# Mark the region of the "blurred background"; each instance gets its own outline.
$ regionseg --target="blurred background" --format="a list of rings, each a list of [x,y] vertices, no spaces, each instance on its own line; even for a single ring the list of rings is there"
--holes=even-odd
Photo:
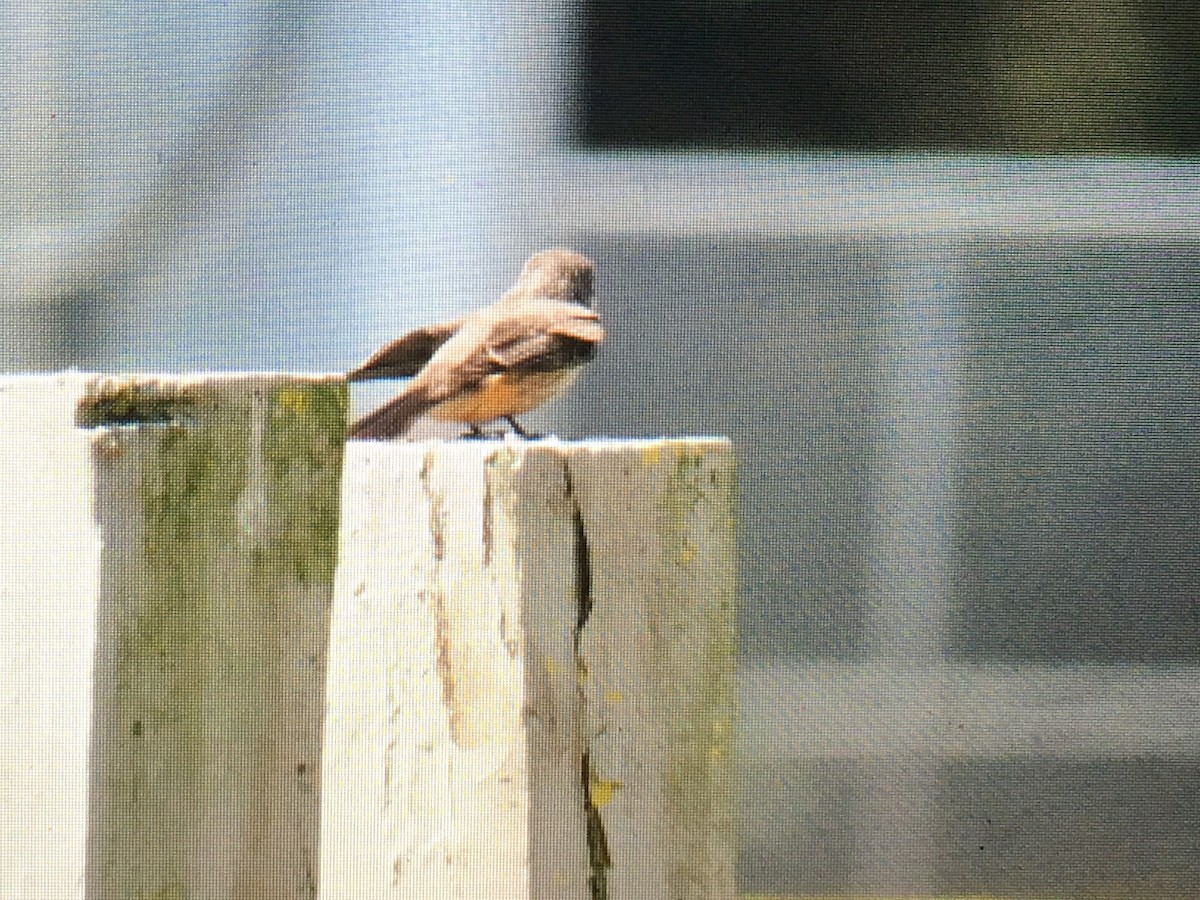
[[[407,327],[481,305],[506,287],[529,252],[564,243],[594,256],[609,340],[570,398],[526,423],[570,436],[726,433],[736,442],[742,491],[742,887],[749,893],[834,897],[944,896],[1158,898],[1200,897],[1200,52],[1200,11],[1191,5],[1135,0],[1077,2],[818,0],[441,0],[433,2],[3,0],[0,34],[0,370],[343,370]]]

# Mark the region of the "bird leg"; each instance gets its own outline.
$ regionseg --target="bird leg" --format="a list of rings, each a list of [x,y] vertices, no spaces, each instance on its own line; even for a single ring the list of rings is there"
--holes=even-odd
[[[515,434],[525,439],[537,439],[540,435],[528,432],[522,428],[512,415],[502,416],[510,426]]]

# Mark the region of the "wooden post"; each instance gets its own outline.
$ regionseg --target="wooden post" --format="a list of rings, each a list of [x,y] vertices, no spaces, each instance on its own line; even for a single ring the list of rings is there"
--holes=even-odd
[[[0,653],[0,733],[7,735],[0,756],[0,896],[29,898],[218,898],[295,900],[315,897],[319,807],[318,780],[327,625],[336,557],[345,390],[339,379],[252,375],[124,379],[82,376],[7,379],[0,384],[0,507],[5,545],[0,555],[0,628],[10,649]]]
[[[734,470],[729,443],[715,438],[624,442],[463,442],[432,444],[351,443],[347,449],[340,565],[332,623],[323,778],[321,900],[451,897],[640,900],[728,900],[734,896],[733,758],[735,626]]]

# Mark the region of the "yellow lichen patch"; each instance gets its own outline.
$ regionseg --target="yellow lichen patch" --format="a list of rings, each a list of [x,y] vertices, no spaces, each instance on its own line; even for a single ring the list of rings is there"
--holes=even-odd
[[[279,404],[284,408],[298,414],[302,414],[306,411],[308,404],[308,397],[306,391],[290,388],[285,388],[277,392],[276,398]]]
[[[618,704],[624,701],[623,695],[621,691],[617,690],[609,690],[605,692],[604,697],[605,702],[613,704]]]
[[[612,801],[616,792],[623,789],[624,785],[622,781],[613,780],[593,779],[590,784],[590,795],[593,806],[601,809]]]
[[[657,443],[649,444],[642,449],[641,454],[643,464],[647,467],[654,467],[659,464],[661,457],[661,443]]]

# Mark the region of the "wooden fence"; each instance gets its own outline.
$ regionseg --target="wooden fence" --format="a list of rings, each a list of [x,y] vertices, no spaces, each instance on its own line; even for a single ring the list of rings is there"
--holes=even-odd
[[[724,440],[344,443],[346,389],[339,378],[271,375],[119,378],[74,374],[0,379],[0,842],[0,897],[43,898],[450,898],[732,898],[734,891],[735,550],[733,457]]]

